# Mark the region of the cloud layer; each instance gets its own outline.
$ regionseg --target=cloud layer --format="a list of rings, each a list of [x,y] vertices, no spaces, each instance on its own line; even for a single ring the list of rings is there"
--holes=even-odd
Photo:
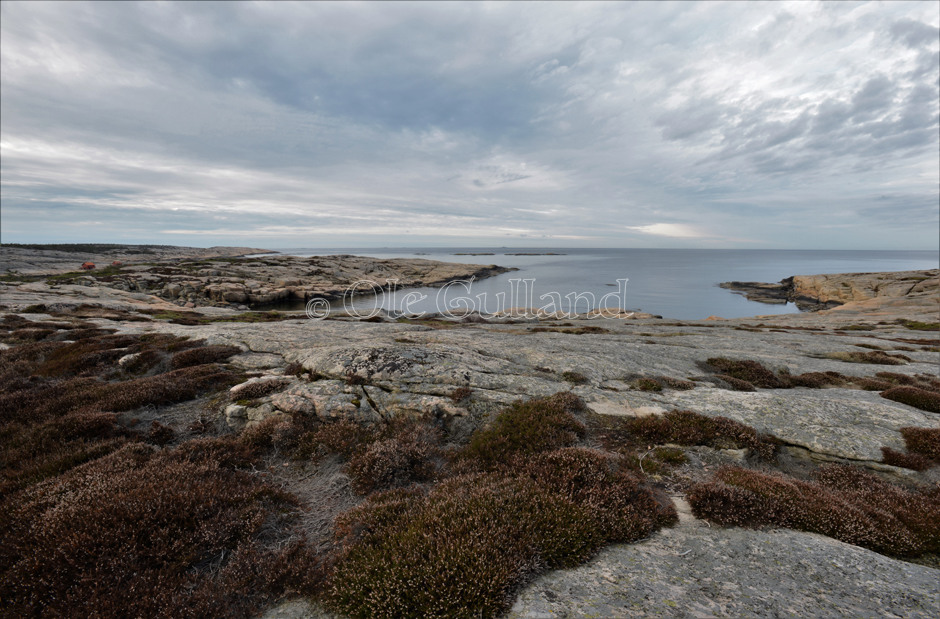
[[[193,244],[252,244],[262,246],[479,245],[729,247],[937,248],[940,183],[940,10],[935,3],[323,3],[2,3],[2,90],[2,238],[3,242],[104,240]]]

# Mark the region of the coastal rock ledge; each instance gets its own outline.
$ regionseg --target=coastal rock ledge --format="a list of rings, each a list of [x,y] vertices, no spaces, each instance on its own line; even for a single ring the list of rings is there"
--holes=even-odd
[[[893,300],[905,299],[909,301],[920,299],[936,301],[936,296],[940,290],[940,269],[931,270],[867,273],[853,273],[791,276],[777,283],[746,282],[734,281],[721,283],[720,287],[744,294],[748,300],[773,304],[795,303],[801,310],[823,310],[856,303],[867,302],[869,307],[887,303]]]

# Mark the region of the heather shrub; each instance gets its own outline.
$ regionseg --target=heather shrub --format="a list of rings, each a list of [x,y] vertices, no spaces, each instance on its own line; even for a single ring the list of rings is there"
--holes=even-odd
[[[469,461],[487,470],[506,464],[513,456],[531,454],[572,445],[585,434],[585,426],[571,414],[583,410],[584,404],[577,396],[569,393],[560,393],[549,397],[515,402],[497,416],[489,425],[476,431],[471,438],[469,443],[459,454],[458,458]]]
[[[216,363],[225,360],[234,355],[241,353],[241,349],[235,346],[221,345],[209,345],[178,352],[171,357],[170,366],[173,369],[177,369],[206,364]]]
[[[85,339],[97,338],[115,333],[115,330],[111,329],[102,329],[94,327],[89,327],[87,328],[76,328],[63,331],[59,335],[62,339],[75,341]]]
[[[113,413],[84,412],[65,415],[30,425],[21,423],[5,423],[0,431],[4,446],[0,451],[0,496],[57,475],[85,462],[105,455],[119,448],[129,440],[130,433],[117,424],[116,417]]]
[[[659,503],[650,491],[642,486],[641,478],[628,470],[623,456],[580,447],[569,447],[538,454],[518,463],[518,468],[541,487],[546,488],[572,502],[587,508],[588,515],[607,543],[628,542],[645,537],[657,528],[675,523],[676,515],[670,503]]]
[[[1,523],[4,542],[0,547],[0,593],[7,611],[16,616],[170,616],[174,617],[253,616],[262,605],[294,586],[310,594],[317,583],[318,563],[303,547],[271,532],[270,526],[283,520],[295,510],[291,497],[245,473],[160,455],[141,445],[131,445],[7,500]]]
[[[347,371],[345,379],[345,383],[350,386],[355,386],[368,384],[367,378],[360,375],[352,371]]]
[[[940,413],[940,393],[910,386],[896,386],[882,392],[881,396],[887,399],[909,405],[929,412]]]
[[[940,322],[923,322],[908,320],[901,320],[902,324],[907,328],[912,330],[929,331],[940,331]]]
[[[620,458],[589,449],[568,448],[529,455],[516,454],[513,466],[502,473],[463,474],[443,481],[425,494],[415,486],[372,494],[366,502],[337,519],[336,535],[343,551],[330,581],[328,600],[338,610],[354,617],[492,617],[508,608],[514,590],[533,575],[547,569],[573,567],[583,562],[606,543],[635,541],[676,520],[671,505],[662,506],[638,478],[622,468]]]
[[[929,428],[903,427],[899,429],[909,452],[919,454],[936,462],[940,462],[940,428]]]
[[[876,372],[876,377],[885,381],[898,385],[916,385],[918,381],[916,377],[898,373],[882,371],[883,372]]]
[[[79,340],[71,343],[64,343],[46,355],[42,363],[34,369],[34,373],[43,376],[59,377],[98,374],[104,369],[109,369],[115,366],[118,358],[127,354],[127,347],[135,343],[135,338],[131,336],[116,336],[112,335]]]
[[[289,454],[298,447],[303,431],[301,426],[295,423],[294,419],[285,415],[277,415],[268,418],[244,430],[239,436],[239,440],[250,447],[253,451],[272,449],[278,454],[284,453]]]
[[[543,489],[531,480],[506,478],[491,473],[456,477],[442,483],[422,499],[403,502],[379,503],[380,516],[367,518],[368,526],[359,528],[364,534],[346,549],[330,581],[329,600],[336,609],[353,617],[492,617],[508,607],[512,590],[533,574],[546,568],[573,566],[589,557],[601,545],[601,534],[589,519],[587,510]]]
[[[707,359],[706,363],[716,370],[735,379],[747,382],[754,386],[764,388],[783,388],[787,385],[771,371],[758,362],[751,360],[734,360],[721,357]]]
[[[351,457],[347,468],[354,489],[362,494],[430,480],[437,470],[441,454],[441,436],[438,430],[419,423],[410,423],[399,429],[390,437],[373,442]]]
[[[300,377],[306,371],[302,363],[298,362],[291,362],[285,366],[284,371],[284,376],[291,376]]]
[[[759,433],[750,427],[725,417],[711,417],[688,411],[673,410],[663,414],[625,419],[626,427],[633,436],[647,444],[675,443],[682,445],[703,445],[721,449],[732,448],[736,449],[745,448],[752,449],[761,459],[771,459],[776,452],[778,441],[774,436]]]
[[[693,486],[687,497],[696,516],[724,525],[739,526],[773,525],[818,533],[893,556],[916,556],[940,551],[940,521],[936,517],[940,504],[940,491],[936,488],[910,490],[892,485],[857,468],[843,465],[831,465],[818,470],[815,482],[802,481],[777,473],[763,473],[736,467],[721,468],[709,481]]]
[[[153,420],[147,438],[148,442],[160,446],[164,446],[173,441],[177,433],[170,427],[163,424],[156,420]]]
[[[562,378],[566,381],[576,385],[581,384],[585,384],[589,382],[589,379],[581,373],[573,371],[563,371],[562,374]]]
[[[860,363],[890,365],[903,365],[911,360],[908,356],[898,354],[893,355],[880,351],[871,351],[867,352],[853,351],[840,351],[826,354],[827,358],[839,360],[852,363]]]
[[[456,404],[460,404],[467,400],[471,397],[472,393],[471,389],[467,387],[458,387],[452,391],[449,397]]]
[[[683,450],[678,448],[670,447],[657,447],[653,452],[653,456],[662,463],[673,465],[677,465],[687,463],[688,459]]]
[[[663,386],[661,382],[652,378],[640,378],[632,382],[633,389],[634,388],[641,391],[654,392],[662,392]]]
[[[895,385],[888,381],[867,377],[854,380],[857,386],[866,391],[883,391],[891,388]]]
[[[756,390],[755,386],[746,380],[742,380],[726,374],[719,374],[715,376],[723,381],[734,391],[751,392]]]
[[[928,428],[902,427],[900,431],[907,447],[907,453],[900,452],[888,447],[882,447],[883,462],[887,464],[917,471],[924,471],[940,463],[940,428]]]
[[[159,350],[166,352],[176,352],[200,346],[204,344],[205,340],[192,340],[185,337],[162,333],[149,333],[138,336],[143,347]]]
[[[917,471],[924,471],[930,468],[933,463],[930,459],[915,453],[908,453],[900,452],[889,447],[882,447],[882,463]]]
[[[232,401],[245,400],[254,400],[265,396],[283,387],[286,382],[282,379],[269,379],[267,380],[258,380],[241,384],[233,388],[230,392],[230,398]]]
[[[697,385],[692,381],[665,376],[661,376],[657,380],[667,387],[678,390],[693,390]]]
[[[301,450],[314,456],[321,456],[330,453],[338,454],[348,461],[377,438],[376,433],[372,428],[344,419],[343,420],[327,423],[301,437]]]
[[[810,372],[797,375],[790,375],[783,377],[791,387],[803,387],[817,389],[829,386],[840,386],[846,384],[846,377],[837,372],[829,371],[827,372]]]
[[[260,456],[259,449],[239,437],[229,436],[221,437],[200,437],[185,442],[163,456],[164,460],[169,460],[216,467],[233,470],[249,468],[257,462]]]
[[[159,351],[152,349],[146,349],[136,354],[121,365],[122,369],[129,374],[141,374],[150,371],[159,365],[163,360],[164,356]]]

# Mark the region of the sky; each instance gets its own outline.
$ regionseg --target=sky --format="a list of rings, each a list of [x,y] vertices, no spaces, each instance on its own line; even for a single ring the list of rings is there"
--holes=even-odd
[[[0,15],[0,242],[93,242],[284,247],[644,247],[776,249],[936,249],[940,240],[940,2],[485,3],[481,2],[135,3],[1,1]]]

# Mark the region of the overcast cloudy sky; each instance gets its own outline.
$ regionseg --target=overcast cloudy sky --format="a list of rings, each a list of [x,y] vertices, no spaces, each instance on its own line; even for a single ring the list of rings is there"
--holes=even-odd
[[[940,5],[936,2],[602,3],[56,3],[3,1],[2,6],[2,242],[137,242],[274,247],[411,246],[420,245],[936,249],[940,208]]]

